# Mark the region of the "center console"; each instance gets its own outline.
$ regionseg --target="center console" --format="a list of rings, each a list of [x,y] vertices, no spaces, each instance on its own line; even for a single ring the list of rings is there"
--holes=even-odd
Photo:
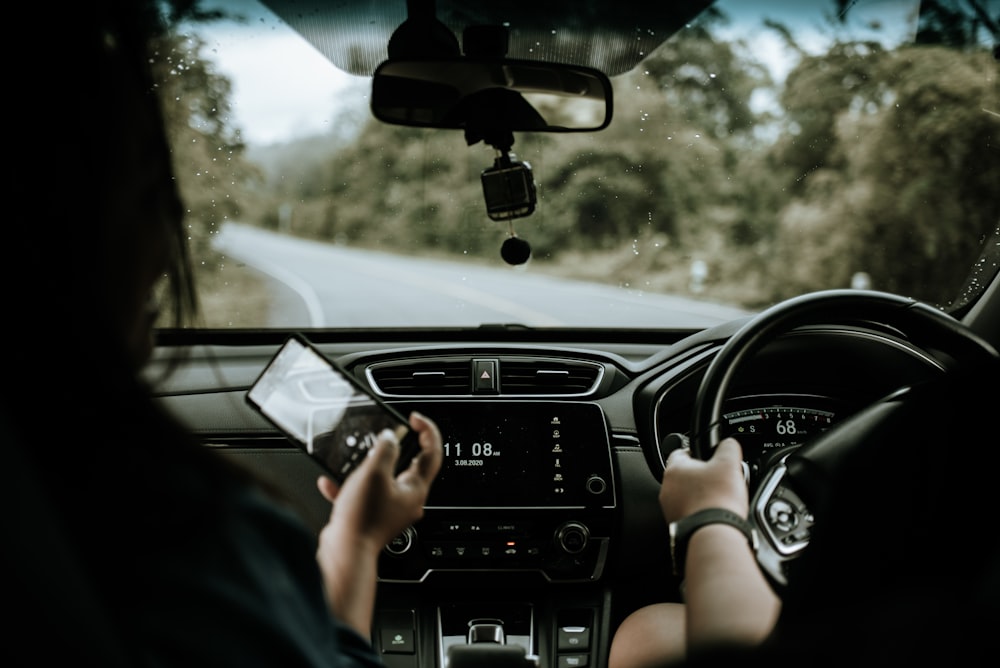
[[[580,402],[450,401],[399,404],[404,414],[415,409],[433,418],[442,433],[444,456],[442,468],[433,485],[423,519],[389,544],[380,563],[380,576],[383,581],[416,582],[436,571],[536,571],[549,581],[594,581],[601,576],[614,521],[615,494],[608,429],[601,409],[597,404]]]
[[[416,410],[432,418],[442,432],[444,462],[430,494],[423,518],[389,544],[380,558],[380,581],[374,640],[388,668],[463,668],[467,662],[486,667],[536,665],[545,668],[579,668],[595,665],[602,652],[601,628],[606,628],[607,594],[599,584],[614,531],[616,500],[609,431],[602,408],[589,402],[493,400],[444,401],[396,402],[403,414]]]

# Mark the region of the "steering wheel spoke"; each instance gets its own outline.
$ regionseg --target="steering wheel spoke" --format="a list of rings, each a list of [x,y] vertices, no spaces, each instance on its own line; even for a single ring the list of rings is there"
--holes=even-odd
[[[777,464],[769,470],[751,501],[750,521],[758,530],[761,539],[757,549],[758,562],[772,582],[780,587],[787,586],[787,564],[799,554],[808,544],[815,519],[813,514],[795,491],[787,475],[786,454]]]

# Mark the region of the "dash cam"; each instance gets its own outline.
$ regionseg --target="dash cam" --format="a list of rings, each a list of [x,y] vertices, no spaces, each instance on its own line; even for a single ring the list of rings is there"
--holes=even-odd
[[[532,171],[529,163],[518,161],[508,154],[504,154],[496,159],[493,166],[482,171],[481,177],[488,216],[494,220],[499,221],[528,216],[534,211],[537,199],[535,184]]]

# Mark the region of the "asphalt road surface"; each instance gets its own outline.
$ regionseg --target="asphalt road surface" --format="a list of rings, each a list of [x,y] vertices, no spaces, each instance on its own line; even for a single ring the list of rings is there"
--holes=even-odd
[[[531,263],[518,267],[482,265],[402,256],[301,239],[230,222],[217,236],[215,247],[233,259],[254,268],[274,283],[269,287],[282,297],[276,300],[268,327],[466,327],[484,324],[519,324],[531,327],[706,327],[747,315],[743,310],[682,297],[669,296],[594,283],[562,279],[531,272]]]

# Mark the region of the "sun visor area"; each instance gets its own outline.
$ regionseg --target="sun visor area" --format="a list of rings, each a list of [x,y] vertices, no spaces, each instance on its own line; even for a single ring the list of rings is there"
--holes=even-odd
[[[462,30],[472,25],[507,25],[509,29],[508,57],[551,61],[596,67],[611,76],[629,71],[655,48],[713,3],[709,0],[678,3],[619,0],[509,0],[470,7],[446,0],[432,2],[436,18],[450,28],[461,44]],[[387,59],[387,45],[393,32],[407,17],[407,0],[266,0],[262,3],[299,33],[338,68],[355,75],[370,76],[378,64]]]

